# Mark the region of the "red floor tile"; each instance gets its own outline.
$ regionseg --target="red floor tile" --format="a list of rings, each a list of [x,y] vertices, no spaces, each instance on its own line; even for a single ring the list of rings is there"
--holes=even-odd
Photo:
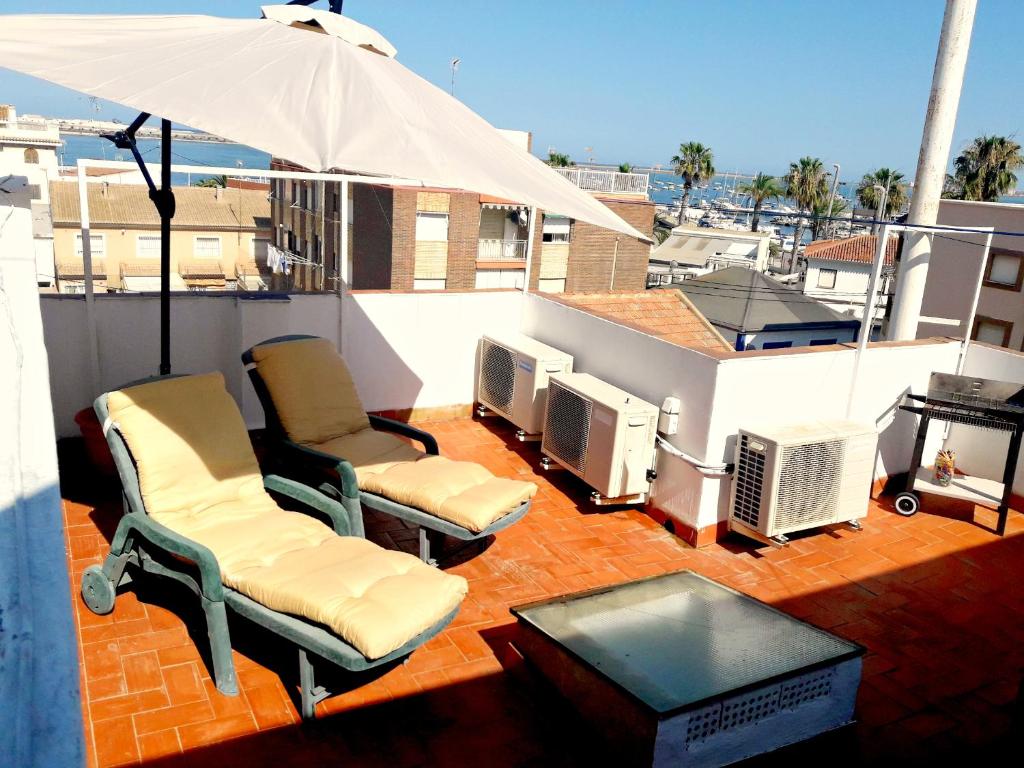
[[[382,677],[319,704],[319,722],[300,727],[294,701],[295,653],[263,640],[248,642],[234,635],[240,695],[228,698],[215,690],[205,656],[205,627],[191,593],[152,579],[124,589],[111,616],[94,616],[77,601],[77,580],[84,567],[101,561],[121,507],[115,491],[91,486],[80,459],[62,464],[69,559],[74,581],[90,765],[107,766],[153,761],[155,765],[342,764],[360,766],[568,766],[601,764],[600,740],[577,725],[570,710],[536,679],[507,642],[516,635],[510,605],[688,567],[867,647],[855,726],[838,758],[833,747],[805,746],[793,755],[763,758],[759,764],[812,760],[843,764],[890,764],[897,751],[904,760],[943,763],[958,754],[982,761],[1012,736],[1024,654],[1024,517],[1013,514],[1005,539],[985,529],[992,515],[940,504],[907,520],[892,513],[888,499],[874,502],[862,533],[839,529],[795,538],[786,550],[765,549],[739,537],[701,550],[692,550],[638,510],[599,510],[588,505],[588,490],[566,473],[537,474],[537,446],[513,443],[507,425],[466,420],[431,424],[447,456],[480,462],[501,473],[530,479],[540,487],[531,514],[477,551],[469,551],[446,568],[468,579],[471,593],[450,628]],[[368,534],[383,545],[416,551],[417,531],[392,518],[367,515]]]

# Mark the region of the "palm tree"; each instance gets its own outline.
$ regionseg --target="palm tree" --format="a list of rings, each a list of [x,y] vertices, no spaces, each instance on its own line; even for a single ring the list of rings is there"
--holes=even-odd
[[[993,135],[979,137],[958,156],[954,163],[954,180],[960,199],[977,201],[994,202],[1002,195],[1016,187],[1017,177],[1013,171],[1024,165],[1024,157],[1021,153],[1021,145],[1011,138]]]
[[[623,173],[632,173],[632,166],[630,163],[626,162],[619,164],[618,168],[618,172]]]
[[[815,202],[811,210],[813,216],[811,223],[812,240],[817,240],[832,228],[833,223],[828,219],[840,216],[847,210],[847,201],[838,195],[833,200],[830,207],[827,193],[823,198]]]
[[[904,173],[883,167],[864,175],[857,188],[856,192],[859,203],[862,207],[876,211],[880,200],[880,192],[876,186],[888,189],[886,200],[885,209],[882,213],[884,218],[889,218],[903,209],[908,201],[907,186],[904,180]]]
[[[202,179],[195,184],[196,187],[215,188],[225,188],[227,185],[227,177],[223,175],[215,176]]]
[[[690,193],[693,185],[709,179],[715,175],[713,155],[711,148],[697,142],[688,142],[679,146],[679,153],[672,158],[673,170],[675,174],[681,176],[684,181],[684,189],[680,204],[680,210],[677,223],[682,225]]]
[[[801,243],[806,223],[802,214],[813,209],[815,204],[828,194],[825,170],[821,159],[805,156],[798,161],[790,164],[790,168],[784,179],[788,197],[793,199],[799,209],[789,267],[793,271],[797,264],[797,253]]]
[[[784,189],[775,177],[760,172],[749,182],[744,182],[737,187],[737,191],[744,195],[748,195],[753,205],[753,210],[751,226],[751,231],[758,232],[760,211],[765,202],[778,199],[784,195]]]
[[[547,161],[548,164],[553,167],[571,167],[577,164],[570,158],[568,154],[560,153],[553,151],[549,151],[549,157]]]
[[[665,241],[671,233],[673,226],[672,222],[663,218],[656,213],[653,222],[653,236],[655,243],[659,245]]]

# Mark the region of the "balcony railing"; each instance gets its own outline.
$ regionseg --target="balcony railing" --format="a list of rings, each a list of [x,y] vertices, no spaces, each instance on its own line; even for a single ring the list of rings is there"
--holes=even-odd
[[[526,260],[527,240],[505,239],[479,239],[477,260],[488,261],[522,261]]]
[[[593,170],[582,168],[555,168],[556,171],[585,191],[642,195],[646,197],[648,192],[649,176],[646,174]]]

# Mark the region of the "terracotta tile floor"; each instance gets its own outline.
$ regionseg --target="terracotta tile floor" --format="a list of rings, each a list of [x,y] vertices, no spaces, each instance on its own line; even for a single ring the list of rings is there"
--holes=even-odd
[[[485,551],[446,567],[470,580],[470,594],[451,628],[381,678],[320,704],[319,721],[300,727],[291,695],[296,654],[247,626],[232,625],[242,695],[228,698],[215,692],[199,648],[205,648],[205,629],[190,592],[150,579],[124,589],[111,616],[93,616],[76,597],[81,570],[103,558],[119,513],[117,489],[103,488],[83,471],[84,464],[67,445],[62,452],[67,539],[81,651],[83,705],[90,764],[214,765],[481,766],[601,765],[600,740],[518,660],[507,644],[514,634],[509,605],[688,567],[868,647],[855,726],[758,761],[762,766],[826,760],[831,764],[944,763],[955,756],[984,760],[1006,746],[1021,723],[1017,700],[1024,656],[1024,516],[1014,514],[1003,540],[981,526],[993,524],[991,512],[953,506],[935,507],[906,520],[892,513],[886,501],[874,504],[861,534],[838,528],[797,539],[785,550],[766,549],[736,538],[702,550],[689,549],[638,510],[600,510],[586,505],[586,490],[566,473],[534,476],[538,447],[516,443],[501,422],[455,421],[430,425],[448,456],[477,460],[501,475],[535,478],[541,489],[530,516],[495,539]],[[385,545],[413,548],[417,533],[385,518],[367,520],[372,538]]]

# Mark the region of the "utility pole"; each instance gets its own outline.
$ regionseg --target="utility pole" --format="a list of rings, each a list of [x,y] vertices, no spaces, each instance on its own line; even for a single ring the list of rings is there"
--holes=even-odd
[[[936,225],[942,188],[945,177],[978,0],[947,0],[933,75],[933,80],[923,133],[907,225]],[[928,232],[911,228],[907,233],[897,275],[893,314],[887,337],[891,340],[907,340],[916,338],[927,275],[932,241]]]

